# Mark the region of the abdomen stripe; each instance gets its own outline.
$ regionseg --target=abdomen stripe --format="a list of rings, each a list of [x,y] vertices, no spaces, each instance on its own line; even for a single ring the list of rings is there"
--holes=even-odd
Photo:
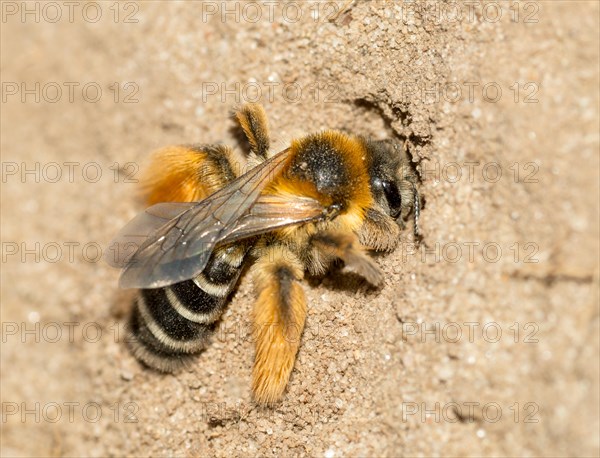
[[[225,308],[228,295],[235,285],[241,272],[241,266],[247,248],[241,245],[220,248],[212,256],[206,268],[198,277],[163,288],[140,290],[138,298],[132,314],[129,330],[131,340],[130,344],[136,357],[146,364],[161,371],[171,371],[186,363],[190,355],[204,349],[216,321],[221,316]]]

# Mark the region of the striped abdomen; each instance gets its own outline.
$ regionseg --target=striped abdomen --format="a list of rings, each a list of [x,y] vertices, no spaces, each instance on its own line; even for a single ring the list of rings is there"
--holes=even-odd
[[[128,342],[134,355],[146,365],[164,372],[170,372],[184,366],[192,359],[193,355],[204,348],[216,322],[222,314],[227,304],[227,300],[239,277],[243,261],[249,247],[248,245],[238,244],[217,249],[212,255],[204,271],[195,278],[163,288],[140,290],[131,317]]]

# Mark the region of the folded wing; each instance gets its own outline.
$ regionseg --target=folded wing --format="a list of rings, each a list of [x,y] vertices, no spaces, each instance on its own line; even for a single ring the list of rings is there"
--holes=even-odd
[[[289,196],[261,195],[262,191],[281,171],[289,159],[289,150],[284,150],[235,180],[203,201],[191,203],[164,203],[153,206],[135,218],[120,231],[109,252],[109,264],[118,267],[125,267],[120,279],[120,286],[124,288],[159,288],[196,277],[205,267],[215,246],[268,232],[286,226],[322,219],[325,211],[320,203],[313,199],[300,196]],[[133,243],[138,249],[131,250]]]

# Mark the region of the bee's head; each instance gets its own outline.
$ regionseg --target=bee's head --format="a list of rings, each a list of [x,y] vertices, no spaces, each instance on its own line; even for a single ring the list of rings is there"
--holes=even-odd
[[[419,235],[418,221],[420,210],[420,198],[417,188],[417,177],[409,158],[401,145],[387,140],[379,141],[364,140],[368,152],[370,183],[371,189],[374,199],[378,206],[397,222],[402,227],[405,220],[412,210],[414,219],[414,229],[415,235]]]

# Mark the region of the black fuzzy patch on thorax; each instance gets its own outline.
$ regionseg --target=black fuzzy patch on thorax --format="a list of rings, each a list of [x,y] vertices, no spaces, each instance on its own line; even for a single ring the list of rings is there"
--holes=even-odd
[[[318,191],[324,194],[334,196],[338,195],[348,184],[351,179],[347,164],[344,158],[332,145],[317,138],[308,140],[300,152],[295,156],[290,168],[290,172],[291,176],[305,181],[309,181],[314,183]]]

